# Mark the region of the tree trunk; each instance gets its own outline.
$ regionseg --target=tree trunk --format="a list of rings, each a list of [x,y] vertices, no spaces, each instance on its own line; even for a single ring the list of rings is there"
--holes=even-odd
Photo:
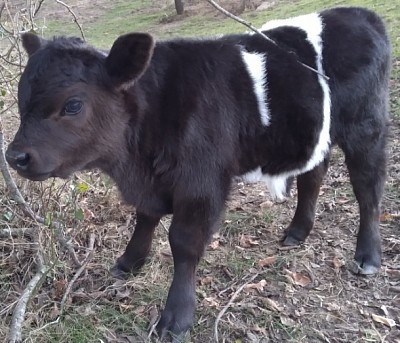
[[[183,14],[184,10],[184,0],[175,0],[175,7],[178,15],[179,15]]]

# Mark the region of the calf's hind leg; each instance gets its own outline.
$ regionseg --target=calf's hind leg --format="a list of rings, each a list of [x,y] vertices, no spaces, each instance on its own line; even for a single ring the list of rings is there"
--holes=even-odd
[[[343,146],[345,157],[350,176],[350,180],[357,200],[359,205],[360,218],[360,222],[355,255],[355,260],[359,267],[360,274],[373,274],[379,271],[381,264],[381,243],[379,229],[380,206],[386,174],[385,137],[385,132],[379,132],[373,137],[368,137],[354,147]]]
[[[152,217],[139,212],[137,212],[136,224],[134,232],[122,256],[120,256],[115,264],[111,269],[111,274],[115,277],[123,279],[127,278],[130,272],[137,273],[143,265],[150,250],[154,231],[160,221],[160,217]]]
[[[314,223],[316,204],[321,184],[324,177],[327,171],[329,163],[329,157],[326,157],[326,159],[312,170],[297,177],[298,199],[296,211],[291,223],[286,230],[286,235],[283,241],[283,245],[289,246],[296,245],[305,240],[313,227]]]

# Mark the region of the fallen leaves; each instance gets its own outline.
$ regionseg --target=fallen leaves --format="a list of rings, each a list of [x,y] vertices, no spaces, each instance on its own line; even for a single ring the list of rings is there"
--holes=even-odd
[[[274,312],[282,312],[283,310],[283,306],[278,303],[272,299],[270,298],[263,298],[262,301],[263,305],[270,310],[271,310]]]
[[[275,256],[270,256],[263,259],[261,259],[257,262],[257,266],[260,268],[262,268],[270,266],[276,263],[277,259],[277,257]]]
[[[242,234],[241,234],[239,238],[239,243],[240,247],[246,248],[250,248],[254,246],[258,246],[259,245],[259,241],[253,236]]]
[[[335,272],[338,273],[340,271],[341,267],[345,265],[345,261],[344,260],[339,258],[336,256],[334,256],[332,260],[332,262]]]
[[[389,212],[383,212],[380,217],[380,221],[383,222],[389,222],[400,218],[400,212],[391,213]]]
[[[306,275],[303,274],[299,272],[293,272],[289,270],[286,269],[285,272],[287,280],[291,283],[295,285],[298,285],[302,287],[305,287],[311,283],[311,279]]]
[[[263,292],[264,290],[264,288],[267,284],[266,280],[263,279],[257,283],[250,283],[245,286],[245,290],[255,290],[259,292]]]

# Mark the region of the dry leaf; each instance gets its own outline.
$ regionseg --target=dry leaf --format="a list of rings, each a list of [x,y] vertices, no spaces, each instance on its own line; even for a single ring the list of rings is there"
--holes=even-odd
[[[204,305],[210,307],[219,307],[219,303],[215,297],[206,297],[203,302]]]
[[[63,280],[58,280],[54,282],[54,287],[55,289],[54,296],[56,299],[60,299],[63,297],[65,290],[66,284],[66,280],[61,279]]]
[[[263,268],[267,266],[269,266],[275,263],[277,259],[276,256],[271,256],[264,259],[259,260],[257,264],[259,268]]]
[[[395,326],[396,326],[396,322],[392,319],[381,316],[380,316],[373,314],[372,315],[372,319],[376,322],[383,324],[391,328]]]
[[[273,202],[268,200],[263,202],[259,205],[261,209],[269,208],[273,206]]]
[[[54,305],[51,311],[50,312],[49,316],[51,320],[55,320],[59,315],[60,314],[60,310],[58,308],[56,303],[54,303]]]
[[[340,259],[336,256],[334,256],[332,262],[335,270],[337,273],[344,264],[345,266],[345,262],[341,259]]]
[[[328,303],[327,306],[327,310],[332,312],[333,311],[340,311],[340,306],[334,303]]]
[[[267,283],[266,280],[263,279],[257,283],[251,283],[246,285],[245,288],[245,289],[250,290],[256,290],[260,292],[262,292]]]
[[[290,318],[285,316],[281,316],[283,317],[280,317],[280,320],[282,324],[289,327],[293,327],[296,326],[296,322]]]
[[[207,276],[200,279],[200,284],[203,285],[207,285],[212,283],[213,279],[213,277],[211,276]]]
[[[250,236],[242,234],[241,233],[239,240],[240,246],[246,248],[250,248],[250,247],[259,245],[259,242],[254,239],[255,237]]]
[[[213,242],[209,244],[209,248],[212,250],[215,250],[219,248],[219,240],[217,240],[213,241]]]
[[[304,287],[311,283],[311,279],[307,276],[301,273],[296,272],[292,272],[288,270],[285,270],[287,278],[292,284],[301,285],[299,286]]]
[[[151,327],[158,321],[159,313],[159,312],[156,306],[152,306],[149,310],[149,327]]]
[[[381,222],[386,222],[391,221],[395,219],[400,218],[400,214],[398,213],[393,213],[385,212],[381,214],[380,219]]]
[[[269,298],[263,298],[262,301],[265,306],[271,310],[277,312],[281,312],[283,311],[283,307],[282,307],[275,301]]]
[[[93,212],[85,207],[84,206],[83,211],[84,219],[91,219],[95,218],[95,216]]]
[[[389,276],[397,279],[398,277],[400,280],[400,270],[396,269],[394,269],[386,268],[386,272]]]

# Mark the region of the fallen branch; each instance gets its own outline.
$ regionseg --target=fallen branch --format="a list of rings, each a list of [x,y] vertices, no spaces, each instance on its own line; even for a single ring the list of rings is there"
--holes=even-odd
[[[9,343],[16,343],[22,341],[22,334],[21,332],[22,326],[25,316],[27,306],[30,300],[34,294],[34,292],[37,287],[44,278],[50,269],[50,268],[44,265],[42,258],[38,250],[38,271],[30,281],[22,293],[14,309],[11,322],[9,338]]]
[[[250,279],[239,287],[232,296],[229,301],[220,312],[217,317],[214,326],[214,334],[215,342],[219,343],[218,330],[218,326],[221,319],[230,306],[231,306],[236,298],[243,289],[256,278],[259,274],[258,273],[253,275]]]
[[[283,51],[285,51],[289,54],[291,53],[287,51],[282,49],[281,49],[277,43],[266,35],[263,32],[259,30],[249,22],[248,22],[237,16],[228,11],[212,0],[205,0],[211,5],[225,15],[238,22],[245,26],[251,30],[256,33],[264,39],[271,43]],[[307,69],[308,69],[312,71],[320,76],[326,78],[324,79],[329,80],[329,77],[322,73],[317,70],[316,69],[297,60],[298,63]]]

